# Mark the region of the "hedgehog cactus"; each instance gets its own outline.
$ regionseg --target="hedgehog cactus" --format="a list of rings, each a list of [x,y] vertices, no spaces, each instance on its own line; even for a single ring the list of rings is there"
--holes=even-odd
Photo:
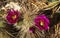
[[[5,22],[4,25],[7,25],[3,28],[0,29],[0,38],[56,38],[57,37],[60,38],[59,35],[60,33],[59,32],[60,32],[60,30],[59,30],[60,28],[57,27],[60,25],[60,20],[59,19],[60,19],[60,17],[59,17],[60,15],[59,14],[54,15],[56,12],[55,12],[56,10],[53,11],[52,10],[59,7],[59,1],[57,1],[50,4],[48,3],[47,5],[45,2],[42,2],[42,1],[37,1],[37,0],[27,0],[25,1],[23,0],[19,2],[19,4],[18,3],[11,2],[5,6],[5,10],[7,10],[7,12],[5,13],[6,17],[3,18],[6,18],[6,19],[3,19],[3,22]],[[48,10],[50,10],[51,11],[51,15],[50,12]],[[20,3],[21,7],[19,6]],[[49,12],[48,14],[47,11]],[[52,18],[51,16],[53,16]],[[3,17],[3,16],[0,16]],[[52,8],[54,8],[52,9]],[[20,24],[20,23],[22,23]],[[56,24],[58,24],[56,25]],[[18,26],[18,25],[20,25]],[[20,28],[18,29],[18,28]],[[55,5],[56,4],[56,5]],[[21,9],[20,8],[21,8]],[[47,11],[46,10],[47,10]],[[53,13],[54,12],[54,13]],[[53,14],[52,13],[53,13]],[[17,24],[16,24],[17,23]],[[3,37],[4,36],[4,37]]]

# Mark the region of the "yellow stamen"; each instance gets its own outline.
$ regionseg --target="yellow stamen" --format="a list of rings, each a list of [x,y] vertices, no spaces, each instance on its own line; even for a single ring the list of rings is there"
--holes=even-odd
[[[41,21],[40,24],[42,26],[45,24]]]
[[[14,15],[13,14],[12,19],[15,19],[16,17],[16,15]]]

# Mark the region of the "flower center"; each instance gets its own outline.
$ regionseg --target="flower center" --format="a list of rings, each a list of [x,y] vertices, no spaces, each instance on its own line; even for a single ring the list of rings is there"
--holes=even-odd
[[[44,22],[42,21],[40,21],[40,25],[43,26],[44,26]]]
[[[13,15],[12,18],[13,20],[16,19],[16,15]]]

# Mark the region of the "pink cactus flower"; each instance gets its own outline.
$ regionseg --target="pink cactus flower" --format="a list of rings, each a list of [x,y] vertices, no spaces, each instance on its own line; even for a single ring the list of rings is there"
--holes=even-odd
[[[20,12],[16,10],[12,9],[11,8],[8,12],[8,13],[6,17],[8,23],[10,24],[14,24],[18,21],[20,16]]]

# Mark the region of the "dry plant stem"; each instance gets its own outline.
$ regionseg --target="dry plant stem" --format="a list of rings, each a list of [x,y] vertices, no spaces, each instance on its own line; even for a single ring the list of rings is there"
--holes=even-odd
[[[59,22],[56,26],[55,24],[55,38],[59,38],[60,36],[59,37],[60,33],[60,24]]]
[[[5,30],[8,35],[10,35],[10,36],[15,38],[15,36],[14,36],[10,33]]]
[[[59,7],[56,11],[56,12],[60,11],[59,8],[60,10],[60,5]]]

